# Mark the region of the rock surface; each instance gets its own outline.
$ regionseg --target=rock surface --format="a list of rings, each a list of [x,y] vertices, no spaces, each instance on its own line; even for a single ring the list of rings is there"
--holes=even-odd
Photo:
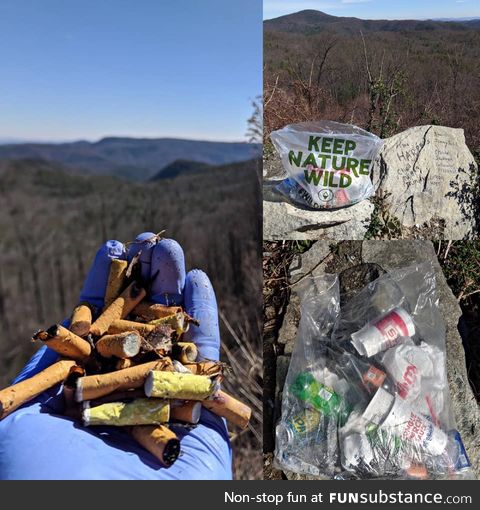
[[[477,167],[475,161],[466,144],[463,130],[431,125],[414,127],[385,140],[379,156],[372,170],[372,180],[378,196],[385,197],[385,204],[390,215],[398,219],[402,227],[416,227],[441,222],[443,226],[443,238],[448,239],[460,239],[472,237],[477,233],[478,197],[475,189],[477,182]]]
[[[291,280],[295,281],[303,275],[310,272],[314,275],[320,275],[326,272],[337,272],[344,276],[344,284],[357,280],[358,285],[364,285],[379,275],[382,271],[429,261],[433,263],[436,270],[438,296],[446,327],[447,373],[455,418],[476,476],[480,476],[480,438],[475,436],[480,425],[480,412],[468,381],[462,340],[457,327],[461,314],[461,310],[446,281],[437,259],[433,246],[430,241],[410,240],[399,241],[366,241],[346,244],[346,249],[342,247],[344,243],[338,245],[335,254],[328,255],[330,251],[329,243],[320,241],[314,244],[311,248],[291,264]],[[291,354],[294,345],[300,314],[298,297],[293,286],[290,300],[279,335],[279,343],[284,344],[284,355]],[[277,395],[276,409],[280,406],[281,391],[286,374],[287,359],[282,355],[281,366],[277,373]],[[298,479],[298,475],[286,473],[287,478]]]
[[[263,201],[263,237],[267,240],[277,240],[288,239],[292,240],[323,239],[332,239],[336,240],[351,239],[360,240],[364,238],[370,222],[370,218],[375,206],[367,200],[346,208],[327,211],[316,211],[301,209],[285,202]]]

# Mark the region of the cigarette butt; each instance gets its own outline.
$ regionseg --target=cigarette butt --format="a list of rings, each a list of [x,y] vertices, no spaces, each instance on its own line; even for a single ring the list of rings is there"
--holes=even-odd
[[[126,273],[128,266],[128,262],[125,260],[116,259],[112,259],[110,267],[109,275],[105,294],[104,305],[104,309],[108,308],[119,295],[122,291],[125,284],[126,278]]]
[[[243,429],[247,427],[251,416],[251,408],[241,402],[223,391],[220,390],[215,394],[213,399],[203,401],[202,405],[215,414],[224,418],[229,422]]]
[[[68,375],[71,367],[75,366],[75,362],[70,360],[62,360],[55,363],[32,377],[4,389],[0,391],[0,420],[9,414],[25,403],[31,400],[44,391],[63,381]]]
[[[137,282],[132,282],[103,312],[91,326],[90,333],[96,336],[101,336],[106,333],[113,321],[120,319],[124,319],[133,309],[146,295],[146,291],[135,283]]]
[[[203,362],[189,363],[184,363],[183,366],[185,368],[191,373],[196,375],[213,376],[223,373],[224,368],[224,364],[220,362],[210,361],[201,361]]]
[[[142,341],[142,338],[136,330],[123,333],[103,336],[94,346],[101,356],[108,358],[115,356],[119,358],[130,358],[135,356],[139,353]]]
[[[91,346],[88,342],[67,329],[60,325],[57,324],[52,326],[47,331],[39,331],[33,336],[33,340],[41,340],[51,349],[63,356],[78,361],[84,361],[91,355]]]
[[[182,308],[178,306],[168,306],[160,304],[157,304],[145,301],[143,301],[137,305],[132,312],[132,316],[133,315],[147,322],[154,320],[159,319],[173,315],[182,312]]]
[[[186,342],[179,342],[174,344],[172,348],[172,356],[183,364],[196,362],[195,361],[198,355],[198,351],[196,346],[194,343]]]
[[[216,388],[216,384],[209,377],[197,375],[174,372],[161,372],[153,369],[146,378],[144,388],[145,394],[149,397],[172,399],[195,400],[203,400],[212,395]]]
[[[85,402],[82,417],[84,426],[99,425],[124,426],[147,425],[156,425],[168,422],[170,417],[170,406],[167,401],[156,399],[140,398],[128,403],[122,402],[112,402],[99,405],[95,407],[90,407],[90,402]]]
[[[135,365],[135,363],[131,358],[128,358],[124,359],[119,359],[116,364],[115,366],[115,370],[120,370],[131,367]]]
[[[78,336],[83,337],[89,334],[92,321],[92,310],[88,304],[78,304],[73,311],[69,330]]]
[[[180,442],[176,435],[171,430],[161,424],[160,426],[137,426],[132,428],[132,434],[136,441],[159,460],[163,466],[169,467],[175,462],[179,455],[180,451]]]
[[[171,420],[184,422],[192,424],[197,424],[200,419],[202,406],[201,402],[195,401],[189,401],[179,405],[171,408],[170,412],[170,416]]]
[[[87,376],[78,379],[76,388],[75,399],[78,402],[95,399],[114,392],[140,388],[144,385],[145,379],[151,370],[173,370],[172,361],[168,358],[155,361],[108,373]]]
[[[186,316],[183,311],[177,313],[157,319],[150,321],[149,324],[157,326],[160,325],[167,325],[174,329],[177,335],[179,336],[188,331],[189,327],[189,323],[186,319]]]
[[[122,391],[117,391],[101,397],[96,399],[90,400],[90,406],[93,407],[106,403],[126,401],[131,401],[137,399],[146,397],[143,388],[130,390]]]
[[[85,375],[85,371],[82,367],[76,366],[71,367],[68,375],[64,382],[63,388],[63,392],[65,407],[64,415],[77,420],[81,420],[81,411],[78,405],[75,401],[75,391],[76,383],[77,379]]]
[[[125,332],[133,331],[137,331],[141,336],[145,338],[149,334],[155,330],[155,325],[145,324],[133,321],[124,320],[118,319],[111,323],[108,329],[108,334],[117,334]]]

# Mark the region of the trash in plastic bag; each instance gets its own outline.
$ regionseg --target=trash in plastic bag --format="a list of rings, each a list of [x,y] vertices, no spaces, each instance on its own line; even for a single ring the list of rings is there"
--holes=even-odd
[[[303,474],[338,478],[435,479],[472,478],[470,464],[453,416],[447,382],[445,352],[445,327],[438,306],[433,265],[428,263],[391,271],[369,284],[340,308],[338,278],[334,275],[305,279],[297,289],[301,300],[301,318],[296,342],[283,391],[282,412],[276,431],[276,462],[278,467]]]
[[[292,202],[315,209],[328,209],[349,206],[369,197],[374,193],[370,175],[372,165],[383,142],[380,138],[356,126],[329,121],[319,121],[288,125],[282,129],[271,133],[271,139],[281,158],[288,177],[278,187],[279,191],[286,195]]]

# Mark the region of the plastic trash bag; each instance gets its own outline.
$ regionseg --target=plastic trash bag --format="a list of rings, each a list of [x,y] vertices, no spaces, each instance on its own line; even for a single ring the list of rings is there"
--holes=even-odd
[[[427,263],[402,269],[393,270],[370,283],[340,308],[335,275],[307,279],[299,291],[302,315],[296,343],[284,388],[281,418],[277,426],[276,453],[277,464],[282,468],[304,474],[341,478],[426,479],[448,479],[471,478],[470,464],[453,416],[446,374],[445,326],[438,306],[434,269]],[[317,414],[314,419],[309,418],[314,410]],[[329,300],[336,306],[328,306]]]
[[[375,192],[370,177],[372,165],[383,142],[376,136],[356,126],[329,121],[320,121],[288,125],[282,129],[271,133],[271,139],[281,158],[288,177],[277,188],[293,202],[302,206],[317,209],[331,209],[349,206],[369,197]]]

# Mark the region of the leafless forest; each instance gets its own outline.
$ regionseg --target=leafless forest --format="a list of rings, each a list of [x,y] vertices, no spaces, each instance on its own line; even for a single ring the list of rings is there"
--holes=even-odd
[[[206,271],[214,283],[221,313],[223,357],[232,367],[233,374],[227,389],[249,404],[255,412],[251,427],[244,432],[233,431],[236,478],[253,478],[261,476],[260,437],[261,409],[261,377],[262,371],[260,330],[261,296],[260,250],[261,240],[259,163],[254,161],[226,166],[200,173],[146,184],[133,183],[110,177],[89,177],[67,172],[63,168],[35,160],[24,160],[0,165],[0,387],[6,386],[37,347],[29,341],[33,332],[69,316],[78,299],[82,283],[98,247],[107,239],[130,241],[140,232],[166,230],[165,235],[176,239],[184,248],[188,269],[197,267]]]
[[[409,127],[425,124],[437,124],[464,128],[468,146],[477,157],[480,151],[480,131],[478,124],[480,113],[480,31],[472,29],[404,30],[400,26],[397,31],[354,32],[350,33],[328,30],[309,35],[295,33],[266,30],[264,41],[264,63],[265,141],[271,132],[289,123],[318,119],[327,119],[356,124],[383,137],[388,137]]]

